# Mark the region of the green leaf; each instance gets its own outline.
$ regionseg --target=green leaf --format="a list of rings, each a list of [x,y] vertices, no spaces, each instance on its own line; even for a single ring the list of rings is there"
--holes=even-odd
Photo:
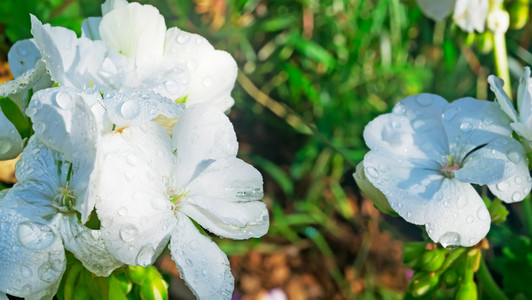
[[[0,97],[0,108],[9,121],[15,126],[17,130],[23,138],[28,138],[31,134],[31,125],[29,119],[25,117],[20,109],[10,98]]]

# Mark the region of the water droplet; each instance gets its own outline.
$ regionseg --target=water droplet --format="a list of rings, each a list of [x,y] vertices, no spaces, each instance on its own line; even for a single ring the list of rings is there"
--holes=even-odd
[[[368,167],[366,171],[368,175],[369,176],[373,178],[374,178],[378,177],[378,173],[377,169],[373,167]]]
[[[136,156],[132,154],[128,155],[126,159],[127,163],[131,166],[136,166],[138,164],[138,160]]]
[[[468,122],[465,122],[460,125],[460,129],[464,132],[466,132],[466,133],[471,131],[472,129],[472,124]]]
[[[128,209],[125,207],[121,207],[118,211],[118,215],[122,216],[126,216],[128,213]]]
[[[35,133],[40,134],[41,134],[45,131],[46,127],[45,123],[44,123],[41,121],[36,121],[33,125],[33,126]]]
[[[27,266],[23,266],[25,265],[21,266],[20,271],[21,275],[25,278],[30,278],[33,274],[31,269]]]
[[[507,189],[508,185],[509,184],[505,181],[501,181],[503,182],[498,183],[496,186],[497,189],[502,192],[503,191]]]
[[[46,248],[50,246],[55,240],[55,234],[49,226],[43,225],[31,222],[23,222],[19,224],[17,232],[19,241],[25,247],[32,250],[41,250]]]
[[[459,197],[457,202],[457,206],[460,208],[462,208],[466,206],[468,201],[466,197],[462,195],[460,196]]]
[[[180,88],[177,82],[173,80],[169,80],[165,82],[164,85],[167,91],[171,93],[174,93],[180,90],[178,89]]]
[[[134,178],[134,176],[132,172],[128,171],[127,170],[124,174],[125,178],[128,180],[133,180]]]
[[[433,101],[431,100],[433,99],[428,96],[420,95],[419,94],[416,98],[417,102],[421,105],[423,106],[427,106],[431,105]]]
[[[119,230],[119,234],[121,239],[126,242],[129,242],[135,240],[139,233],[138,229],[133,225],[131,224],[126,224]]]
[[[65,91],[60,91],[56,94],[55,99],[55,105],[64,110],[67,110],[71,108],[72,106],[72,99],[70,95]]]
[[[516,178],[514,180],[516,184],[521,184],[522,182],[522,178],[518,176],[516,176]]]
[[[12,146],[9,142],[4,140],[0,140],[0,155],[6,154],[10,149],[11,151]]]
[[[203,78],[202,84],[206,87],[208,87],[212,85],[213,83],[213,78],[211,76],[207,76]]]
[[[189,259],[187,258],[185,261],[188,267],[192,267],[193,266],[193,262]]]
[[[31,106],[29,106],[26,110],[26,115],[31,118],[32,117],[37,113],[37,109],[35,107]]]
[[[512,152],[508,154],[508,159],[512,162],[516,164],[520,162],[521,160],[521,159],[520,155],[516,152]]]
[[[481,206],[477,211],[477,216],[480,220],[484,220],[488,218],[489,216],[489,214],[486,208],[487,207]]]
[[[486,125],[492,125],[493,123],[493,121],[491,117],[485,117],[484,116],[483,121]]]
[[[145,244],[140,250],[136,258],[136,263],[140,266],[146,267],[152,264],[154,256],[155,256],[155,251],[151,244]]]
[[[474,238],[470,238],[469,243],[471,245],[477,244],[476,243],[476,239]]]
[[[193,60],[188,60],[186,64],[189,70],[193,71],[195,70],[197,66],[197,62]]]
[[[412,215],[412,213],[411,212],[407,212],[407,216],[409,219]]]
[[[31,294],[32,292],[32,286],[29,284],[24,285],[21,289],[21,294]]]
[[[455,106],[447,109],[445,111],[442,115],[442,117],[445,121],[449,122],[450,121],[457,115],[460,110],[460,108]]]
[[[178,35],[177,39],[178,43],[179,43],[183,44],[188,42],[190,38],[190,36],[189,35],[185,33],[182,33]]]
[[[467,223],[470,224],[474,222],[474,220],[473,215],[472,217],[471,215],[467,217],[466,220]]]
[[[17,47],[17,53],[22,56],[26,56],[27,54],[27,50],[22,47]]]
[[[517,201],[521,200],[521,194],[522,193],[516,192],[512,195],[512,199],[514,202]]]
[[[52,282],[56,280],[60,275],[60,271],[55,269],[49,262],[42,264],[38,269],[38,275],[40,279],[46,282]]]
[[[405,109],[403,105],[399,104],[398,104],[393,108],[392,112],[396,115],[404,115],[405,113]]]
[[[125,119],[130,120],[138,116],[140,112],[140,107],[138,103],[134,101],[128,101],[124,103],[123,103],[120,108],[120,112],[121,116]]]
[[[401,124],[395,120],[394,119],[391,123],[391,125],[393,129],[397,129],[401,128]]]
[[[440,237],[439,242],[445,248],[452,245],[459,245],[461,238],[461,237],[458,233],[454,232],[447,232]]]

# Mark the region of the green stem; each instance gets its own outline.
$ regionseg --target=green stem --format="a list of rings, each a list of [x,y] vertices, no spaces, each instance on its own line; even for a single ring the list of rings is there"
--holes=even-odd
[[[510,98],[511,99],[512,97],[510,79],[508,64],[507,47],[506,49],[505,33],[499,33],[493,32],[494,56],[495,67],[496,75],[502,79],[503,79],[505,84],[503,88]]]
[[[476,274],[478,279],[484,288],[487,292],[487,294],[491,299],[496,300],[508,300],[508,299],[502,290],[498,287],[491,274],[483,257],[480,262],[479,268]]]
[[[530,197],[528,197],[524,199],[522,203],[522,208],[525,219],[525,220],[529,235],[530,236],[532,237],[532,198]]]

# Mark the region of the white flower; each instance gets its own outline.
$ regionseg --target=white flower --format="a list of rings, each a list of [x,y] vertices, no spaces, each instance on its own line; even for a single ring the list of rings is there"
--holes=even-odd
[[[82,91],[72,88],[58,87],[38,91],[33,97],[26,111],[27,115],[32,119],[35,136],[45,145],[61,153],[66,160],[71,161],[78,160],[84,162],[84,172],[98,172],[98,165],[96,161],[97,146],[102,136],[112,130],[113,126],[121,127],[126,126],[140,125],[153,119],[161,113],[169,118],[176,118],[180,116],[183,110],[183,105],[179,105],[166,98],[151,92],[126,89],[106,93],[102,96],[97,90],[91,89]],[[85,184],[89,191],[85,199],[78,199],[76,208],[82,215],[82,221],[85,223],[94,207],[95,198],[89,196],[93,181],[88,179]]]
[[[489,231],[490,223],[490,216],[484,203],[471,184],[487,185],[493,194],[506,202],[521,201],[531,190],[531,180],[528,170],[528,162],[521,145],[510,137],[511,131],[508,125],[509,121],[495,103],[465,98],[449,103],[438,95],[421,94],[405,98],[395,106],[392,113],[380,116],[368,124],[364,132],[364,139],[371,150],[364,157],[364,166],[367,177],[387,198],[392,208],[407,221],[416,224],[425,225],[430,238],[444,246],[453,245],[471,246],[479,242]]]
[[[453,20],[459,27],[468,32],[472,32],[475,30],[479,32],[483,32],[487,17],[490,3],[489,0],[444,0],[440,1],[436,0],[417,0],[417,2],[424,14],[436,21],[441,21],[453,12]]]
[[[529,67],[525,67],[524,72],[520,79],[517,97],[517,106],[519,114],[515,110],[511,101],[503,88],[505,82],[501,79],[491,74],[488,78],[491,90],[496,94],[496,100],[499,104],[501,108],[508,116],[512,120],[510,125],[516,133],[525,139],[525,145],[528,149],[532,148],[532,91],[531,89],[532,81],[530,77],[531,72]]]
[[[113,258],[106,249],[99,231],[84,227],[78,219],[76,207],[77,200],[84,197],[87,175],[84,164],[65,162],[59,153],[52,150],[39,143],[37,139],[31,138],[17,165],[16,176],[19,181],[5,196],[0,202],[0,267],[0,292],[29,299],[40,299],[44,297],[51,299],[56,292],[66,267],[65,248],[73,253],[83,264],[86,268],[98,276],[107,276],[122,263]]]
[[[203,37],[182,31],[175,27],[167,30],[164,19],[155,7],[122,1],[108,1],[102,5],[103,18],[89,18],[82,23],[83,35],[80,39],[71,31],[64,28],[41,24],[36,18],[32,16],[32,30],[37,46],[44,58],[52,78],[61,85],[76,87],[82,89],[93,87],[105,91],[126,87],[136,89],[153,91],[174,101],[184,102],[187,106],[195,103],[210,102],[227,111],[235,102],[230,95],[237,76],[237,66],[233,58],[226,52],[217,50]]]
[[[243,239],[263,236],[269,227],[268,212],[262,200],[262,177],[256,169],[235,157],[238,146],[233,128],[227,117],[216,107],[206,104],[197,104],[188,108],[174,127],[173,138],[156,122],[149,122],[139,126],[128,127],[105,135],[100,143],[101,171],[97,194],[99,198],[96,207],[102,226],[102,231],[107,247],[116,258],[127,264],[146,266],[152,264],[171,238],[170,250],[183,278],[200,299],[230,299],[233,288],[233,280],[226,255],[211,240],[200,233],[191,219],[214,234],[235,239]]]
[[[15,43],[10,50],[8,54],[8,59],[11,71],[15,79],[0,85],[0,97],[6,97],[11,99],[18,107],[22,112],[25,108],[29,100],[29,95],[28,91],[31,89],[35,92],[52,84],[49,76],[44,65],[40,59],[40,54],[34,44],[31,40],[23,40]],[[7,118],[4,112],[0,108],[0,160],[12,159],[16,157],[22,152],[23,146],[23,140],[16,128]]]

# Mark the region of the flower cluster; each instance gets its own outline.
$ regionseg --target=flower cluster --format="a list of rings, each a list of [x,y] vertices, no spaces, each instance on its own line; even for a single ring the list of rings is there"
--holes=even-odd
[[[407,221],[415,224],[424,225],[430,238],[446,247],[452,245],[473,246],[487,235],[491,221],[490,215],[482,198],[472,185],[486,185],[495,196],[508,203],[520,201],[531,191],[532,183],[528,167],[528,160],[522,145],[510,136],[518,121],[514,111],[508,108],[511,104],[505,100],[499,85],[493,86],[505,111],[513,115],[511,124],[507,115],[493,102],[464,98],[449,103],[438,95],[422,94],[405,98],[394,107],[392,113],[380,116],[368,124],[364,132],[364,138],[370,150],[364,158],[363,167],[358,168],[355,178],[370,197],[374,195],[376,204],[380,209],[396,212]],[[524,103],[530,107],[530,97]],[[500,82],[492,77],[491,82]]]
[[[0,86],[0,96],[9,97],[32,120],[34,134],[25,142],[4,114],[0,112],[0,159],[11,159],[23,151],[16,168],[17,183],[9,190],[0,192],[0,299],[6,294],[31,299],[51,298],[56,292],[66,267],[65,249],[69,251],[97,276],[107,276],[121,265],[150,266],[169,243],[170,252],[182,276],[193,292],[201,299],[230,299],[234,284],[227,257],[210,238],[198,230],[197,224],[216,235],[236,239],[258,238],[267,232],[269,224],[268,212],[262,200],[262,176],[256,169],[236,157],[238,145],[232,124],[224,113],[235,103],[230,95],[237,75],[236,63],[228,53],[214,49],[203,37],[174,28],[167,29],[163,18],[155,7],[119,0],[107,0],[102,6],[103,17],[86,19],[82,25],[82,37],[64,28],[45,25],[31,15],[33,39],[16,42],[9,54],[9,63],[15,79]],[[87,228],[88,221],[98,224],[97,228]]]

